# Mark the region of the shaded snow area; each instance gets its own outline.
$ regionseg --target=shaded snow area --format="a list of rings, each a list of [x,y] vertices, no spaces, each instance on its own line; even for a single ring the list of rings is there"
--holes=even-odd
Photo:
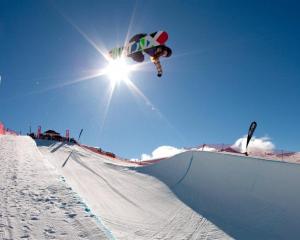
[[[101,223],[110,231],[112,239],[142,240],[163,239],[226,239],[230,238],[227,234],[200,214],[196,212],[177,198],[166,184],[152,176],[138,172],[134,164],[127,163],[126,166],[121,166],[121,162],[100,155],[81,148],[78,146],[64,145],[60,143],[50,144],[46,141],[38,141],[39,148],[42,153],[65,178],[67,183],[84,199],[93,212],[98,216]],[[65,166],[61,167],[67,158],[68,160]],[[174,167],[172,163],[169,165],[170,170]]]
[[[85,206],[78,195],[73,191],[66,184],[54,170],[45,160],[40,153],[34,141],[28,137],[6,136],[0,136],[0,223],[0,239],[6,240],[31,239],[108,239],[100,228],[96,218],[92,216],[89,212],[85,210]]]
[[[275,161],[236,156],[225,154],[195,151],[183,153],[153,165],[139,169],[142,172],[155,177],[165,183],[179,199],[192,209],[206,218],[225,232],[232,237],[236,239],[300,239],[300,233],[299,223],[300,215],[300,165]]]

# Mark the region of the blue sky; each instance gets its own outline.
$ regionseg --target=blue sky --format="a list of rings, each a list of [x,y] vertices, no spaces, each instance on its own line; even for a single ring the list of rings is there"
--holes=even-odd
[[[247,133],[249,124],[254,120],[258,123],[255,137],[269,137],[278,149],[299,151],[300,113],[299,103],[300,97],[300,46],[300,20],[298,16],[300,5],[297,1],[163,1],[74,1],[9,1],[1,0],[0,5],[0,73],[1,77],[0,94],[0,118],[9,128],[26,133],[31,125],[34,131],[40,124],[44,130],[54,129],[62,133],[68,128],[75,138],[83,127],[82,142],[108,150],[125,157],[138,157],[143,153],[149,153],[159,146],[168,145],[177,147],[192,146],[204,143],[232,143]],[[142,98],[133,94],[125,84],[121,83],[114,92],[106,115],[109,84],[109,79],[104,76],[63,86],[65,84],[88,75],[92,71],[105,67],[107,63],[101,54],[83,37],[83,33],[101,49],[109,50],[123,43],[128,31],[130,36],[142,32],[152,32],[158,30],[166,30],[169,34],[167,45],[173,49],[172,57],[162,61],[164,72],[163,78],[157,78],[154,66],[148,64],[143,71],[134,72],[129,77],[153,105],[151,106]]]

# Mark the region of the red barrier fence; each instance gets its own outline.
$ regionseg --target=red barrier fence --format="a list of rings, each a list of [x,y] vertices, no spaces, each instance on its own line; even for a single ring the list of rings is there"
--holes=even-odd
[[[265,151],[262,149],[260,150],[258,149],[254,151],[248,151],[248,156],[262,158],[272,160],[283,161],[296,163],[300,163],[300,152],[287,151],[283,150],[275,150]],[[184,148],[187,150],[195,150],[216,152],[220,152],[229,153],[237,155],[241,155],[245,156],[245,154],[240,152],[240,151],[229,144],[204,144],[191,148]]]
[[[300,163],[300,152],[296,152],[280,150],[273,150],[268,152],[261,150],[254,151],[248,151],[248,157],[261,158],[271,160],[287,162],[294,163]],[[201,151],[218,152],[222,153],[235,155],[240,156],[245,156],[245,153],[240,152],[237,148],[234,147],[230,144],[203,144],[198,146],[189,148],[183,148],[188,151],[190,150]],[[99,154],[105,155],[111,157],[115,159],[126,161],[131,161],[120,157],[114,154],[110,156],[111,152],[106,152],[98,148],[89,147],[84,145],[80,145]],[[168,158],[160,158],[158,159],[152,159],[141,161],[143,160],[137,161],[132,161],[139,165],[150,165],[158,162]]]
[[[270,160],[286,162],[293,163],[300,163],[300,152],[296,152],[280,150],[273,150],[268,152],[266,151],[261,150],[257,150],[255,151],[248,151],[248,155],[249,157],[266,159],[266,160]],[[246,154],[241,152],[230,144],[204,144],[194,147],[189,147],[183,148],[184,150],[189,151],[193,150],[195,151],[218,152],[226,154],[230,154],[240,156],[246,156],[244,155]],[[144,165],[149,165],[168,158],[161,158],[159,159],[155,159],[140,161],[137,162],[137,164]]]

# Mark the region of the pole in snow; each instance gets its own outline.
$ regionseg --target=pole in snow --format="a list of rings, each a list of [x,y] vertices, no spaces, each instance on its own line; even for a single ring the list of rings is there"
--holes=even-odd
[[[248,156],[248,152],[247,151],[248,145],[250,141],[257,126],[257,124],[254,120],[250,125],[248,132],[247,140],[246,145],[246,150],[245,155]]]
[[[70,158],[73,152],[73,150],[72,150],[68,157],[62,165],[62,169],[64,167]],[[78,138],[78,142],[82,134],[83,130],[82,128],[81,130]]]
[[[82,134],[83,130],[82,128],[81,130],[78,138],[78,142]]]

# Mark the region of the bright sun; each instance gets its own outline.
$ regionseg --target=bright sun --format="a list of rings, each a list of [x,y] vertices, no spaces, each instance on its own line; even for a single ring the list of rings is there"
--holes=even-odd
[[[132,67],[126,63],[125,59],[124,58],[120,58],[118,59],[109,61],[109,64],[105,70],[105,73],[110,79],[111,80],[117,83],[121,81],[125,81],[128,79],[129,75],[129,74],[132,70]]]

